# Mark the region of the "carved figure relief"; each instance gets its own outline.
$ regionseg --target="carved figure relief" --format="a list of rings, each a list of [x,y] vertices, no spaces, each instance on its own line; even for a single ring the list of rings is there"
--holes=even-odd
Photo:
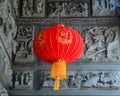
[[[13,71],[12,78],[13,88],[32,88],[33,82],[33,73],[31,72],[17,72]]]
[[[94,72],[88,71],[78,71],[80,72],[76,71],[70,71],[66,74],[68,74],[67,77],[67,79],[62,81],[61,82],[61,89],[68,88],[66,89],[73,88],[78,88],[76,89],[85,88],[95,88],[93,87],[98,88],[120,88],[120,72],[113,71],[115,72],[109,71],[111,72],[107,71],[92,71]],[[44,78],[45,78],[44,80],[44,84],[43,82],[42,88],[51,88],[54,84],[53,85],[53,81],[54,80],[50,79],[49,74],[50,73],[45,71]]]
[[[45,14],[45,0],[23,0],[22,5],[23,3],[22,10],[22,17],[43,17]],[[33,6],[34,6],[34,7],[33,8]]]
[[[94,27],[85,31],[84,34],[85,45],[85,49],[84,53],[85,51],[83,58],[88,58],[90,60],[99,61],[114,60],[119,60],[119,35],[118,36],[119,32],[119,28],[117,26],[115,27],[96,27],[98,26]]]
[[[92,0],[92,13],[93,11],[92,15],[95,16],[114,16],[115,14],[115,8],[120,5],[120,1],[119,0],[113,1],[115,0]]]
[[[27,63],[27,61],[30,62],[33,60],[32,49],[32,39],[33,41],[32,37],[33,39],[33,34],[34,30],[33,26],[30,25],[26,26],[18,26],[16,40],[18,44],[18,46],[16,50],[17,50],[16,59],[15,58],[16,62],[23,60],[25,60]]]
[[[86,2],[79,0],[78,1],[76,0],[75,1],[69,0],[63,0],[65,1],[60,0],[62,1],[56,0],[57,1],[53,0],[48,0],[47,5],[47,16],[50,17],[57,17],[58,15],[62,17],[87,17],[88,15],[88,4]]]
[[[13,6],[14,14],[15,16],[19,16],[20,15],[19,12],[19,5],[20,1],[18,0],[14,0],[13,2]]]

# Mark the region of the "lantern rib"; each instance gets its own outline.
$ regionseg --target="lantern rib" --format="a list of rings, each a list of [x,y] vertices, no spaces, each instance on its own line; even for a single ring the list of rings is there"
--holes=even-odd
[[[65,52],[63,51],[62,52],[61,58],[65,58],[66,60],[65,56],[66,58],[66,55],[68,52],[71,45],[70,44],[66,45],[67,46],[68,46]],[[67,30],[69,30],[68,26],[67,28],[66,26]],[[66,47],[64,46],[63,50],[64,49]],[[72,37],[72,39],[73,39],[73,38]],[[66,61],[66,63],[67,63],[67,62]]]
[[[51,52],[48,46],[48,44],[44,45],[46,46],[46,50],[48,53],[49,54],[49,58],[53,56],[52,55]],[[50,34],[48,29],[47,32],[48,33]],[[49,27],[49,29],[50,29],[50,28]]]
[[[74,55],[73,53],[70,57],[74,57],[77,59],[80,55],[83,55],[79,53],[82,53],[84,46],[81,47],[82,44],[83,46],[83,42],[84,41],[80,40],[82,42],[79,42],[79,45],[77,49],[74,53]],[[71,59],[71,62],[75,60],[72,60],[72,58]],[[81,37],[80,35],[80,39],[83,39]]]
[[[58,49],[58,53],[57,51],[58,55],[57,53],[58,57],[60,57],[59,51],[60,51],[59,48],[59,43],[57,43]],[[59,27],[59,26],[57,26],[57,33],[58,35]],[[57,36],[57,38],[58,38],[58,37]],[[62,58],[60,58],[60,59],[61,59]]]
[[[63,54],[66,54],[64,52],[65,46],[63,46],[61,55],[60,59],[64,60],[63,59]]]
[[[77,47],[78,37],[75,31],[75,35],[76,41],[74,47],[74,48],[70,54],[69,55],[70,58],[73,54],[75,54],[76,50],[79,49]],[[71,61],[70,60],[70,62],[71,62]],[[74,51],[75,51],[75,52],[74,52]]]
[[[64,46],[65,48],[64,44],[62,47],[62,51],[61,54],[60,59],[64,59],[62,57],[64,53]],[[60,29],[63,29],[63,25],[62,28]],[[57,26],[60,27],[62,26]],[[59,32],[58,31],[58,33],[59,33]],[[59,42],[59,44],[60,44],[60,43]]]
[[[46,60],[46,57],[49,62],[50,64],[51,62],[51,57],[50,59],[51,55],[49,55],[50,53],[49,49],[48,51],[48,46],[46,45],[48,45],[46,40],[43,48],[42,46],[40,47],[41,51],[41,52],[45,53],[43,55],[45,56],[43,56]],[[47,37],[47,33],[49,33],[49,29],[51,28],[46,28],[41,32],[44,32],[45,37]],[[45,52],[46,51],[48,52]],[[49,59],[48,60],[48,58],[49,58]]]
[[[54,56],[53,60],[56,59],[56,56],[53,49],[52,40],[51,38],[52,34],[52,27],[50,30],[50,42],[51,50]]]
[[[75,42],[74,46],[71,51],[71,52],[65,57],[70,58],[71,54],[75,53],[74,52],[77,48],[76,49],[77,45],[76,42],[77,44],[77,37],[78,39],[76,32],[74,33],[75,37],[75,39],[74,37],[75,41],[74,44]],[[70,61],[71,63],[71,60]]]

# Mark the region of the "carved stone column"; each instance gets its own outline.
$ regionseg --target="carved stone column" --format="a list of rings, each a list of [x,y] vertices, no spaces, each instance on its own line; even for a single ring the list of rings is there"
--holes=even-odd
[[[0,82],[2,82],[2,84],[6,87],[4,88],[8,88],[11,87],[12,83],[11,84],[12,76],[11,77],[12,73],[11,64],[12,58],[13,44],[14,46],[13,42],[16,34],[16,29],[15,31],[16,27],[15,22],[13,17],[11,9],[11,5],[9,1],[10,0],[4,0],[0,1],[0,20],[2,21],[0,25],[0,58],[1,56],[0,61]],[[4,95],[2,96],[6,96],[8,95]]]

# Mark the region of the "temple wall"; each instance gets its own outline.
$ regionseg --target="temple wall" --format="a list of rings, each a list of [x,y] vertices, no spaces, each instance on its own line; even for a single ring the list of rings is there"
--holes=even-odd
[[[103,95],[114,96],[119,95],[120,83],[120,41],[119,10],[115,9],[119,6],[120,1],[118,0],[58,0],[12,0],[11,3],[13,14],[8,12],[9,17],[1,17],[1,21],[4,26],[2,34],[3,34],[2,39],[5,45],[9,58],[13,61],[12,64],[13,71],[12,76],[12,90],[9,91],[10,96],[17,96],[18,94],[22,96],[35,96],[36,93],[38,96],[43,94],[44,95],[74,95]],[[71,27],[79,32],[82,36],[84,40],[85,44],[85,48],[82,56],[72,63],[67,65],[67,79],[61,81],[60,91],[56,92],[56,93],[52,91],[53,81],[50,77],[50,65],[38,59],[34,54],[32,47],[32,41],[37,32],[38,32],[44,28],[57,23],[62,23],[67,26]],[[6,42],[12,40],[12,43]],[[12,44],[12,47],[8,46]],[[8,8],[9,10],[9,5]]]

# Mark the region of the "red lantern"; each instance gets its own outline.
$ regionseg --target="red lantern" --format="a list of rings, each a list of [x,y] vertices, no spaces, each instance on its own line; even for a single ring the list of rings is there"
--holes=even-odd
[[[67,64],[73,61],[79,57],[81,55],[84,48],[84,45],[83,40],[79,33],[74,30],[71,28],[67,27],[62,24],[57,24],[50,27],[45,28],[36,35],[33,42],[33,48],[34,52],[38,57],[40,59],[48,63],[52,64],[51,71],[51,77],[55,79],[54,90],[59,90],[59,83],[61,79],[65,79],[66,77],[66,64]]]

